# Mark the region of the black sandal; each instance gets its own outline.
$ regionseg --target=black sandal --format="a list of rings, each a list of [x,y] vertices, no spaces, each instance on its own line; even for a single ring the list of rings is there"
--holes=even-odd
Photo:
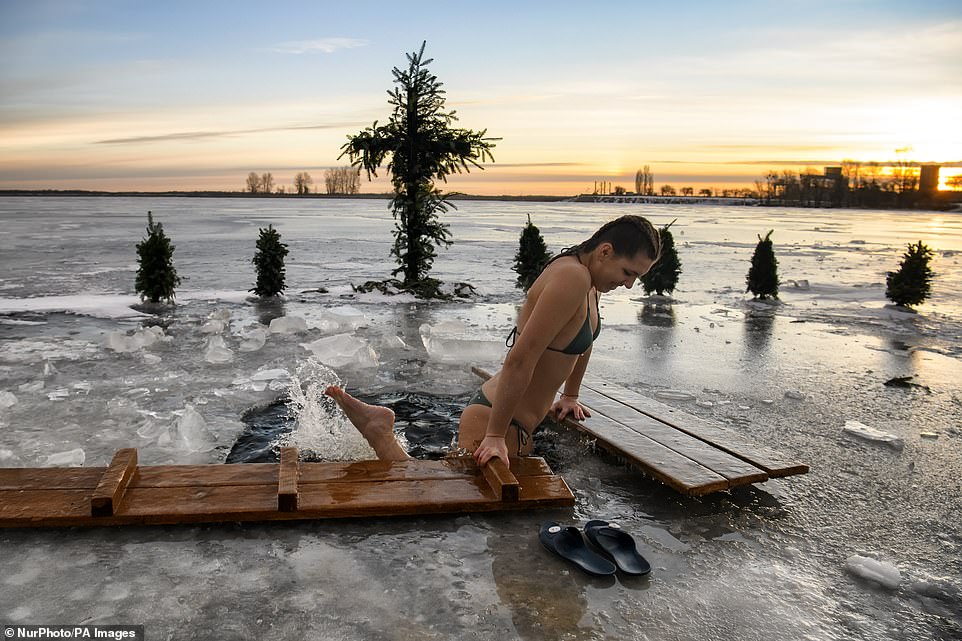
[[[651,567],[649,563],[637,550],[634,539],[616,523],[598,520],[591,520],[584,527],[585,534],[589,541],[603,551],[614,560],[619,570],[627,574],[641,576],[650,573]]]
[[[601,576],[615,575],[617,568],[613,563],[589,549],[585,543],[580,531],[576,528],[571,526],[564,527],[554,522],[546,522],[540,527],[539,538],[544,547],[576,565],[589,574]]]

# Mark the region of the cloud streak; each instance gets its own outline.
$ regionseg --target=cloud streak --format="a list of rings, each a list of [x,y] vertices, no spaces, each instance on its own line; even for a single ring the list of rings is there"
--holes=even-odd
[[[147,136],[138,136],[108,139],[94,141],[94,144],[102,145],[113,144],[138,144],[173,141],[196,140],[261,133],[285,131],[333,129],[365,126],[366,122],[344,122],[315,125],[293,126],[232,130],[214,131],[178,132]]]
[[[330,37],[311,40],[289,41],[273,45],[267,49],[275,53],[299,55],[314,53],[322,53],[329,54],[342,49],[363,47],[369,44],[367,40],[339,37]]]

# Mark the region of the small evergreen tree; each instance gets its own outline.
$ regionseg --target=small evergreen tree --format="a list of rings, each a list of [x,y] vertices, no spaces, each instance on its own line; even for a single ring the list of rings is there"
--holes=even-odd
[[[280,242],[280,233],[270,225],[267,229],[259,228],[260,234],[256,244],[257,250],[251,262],[256,266],[257,276],[256,286],[250,291],[261,297],[271,297],[280,294],[285,288],[285,271],[284,260],[289,252],[286,244]]]
[[[770,238],[774,230],[770,230],[764,239],[759,235],[759,240],[751,260],[751,266],[747,275],[747,289],[757,298],[765,299],[770,296],[776,299],[778,298],[778,286],[777,263],[773,248],[773,244]]]
[[[136,245],[139,267],[136,275],[135,288],[142,301],[158,302],[162,299],[169,303],[173,302],[176,287],[181,281],[177,274],[173,264],[172,257],[175,248],[165,234],[161,223],[153,222],[152,213],[148,211],[147,237]]]
[[[529,213],[526,225],[520,235],[519,248],[514,261],[514,270],[519,274],[515,285],[527,292],[547,264],[550,258],[545,242],[538,227],[532,224]]]
[[[909,307],[920,304],[926,300],[931,292],[931,280],[935,276],[929,266],[929,262],[933,256],[933,251],[920,241],[916,244],[910,243],[897,272],[888,272],[886,282],[886,297],[898,305]]]
[[[640,278],[645,293],[649,295],[654,292],[661,296],[665,293],[671,294],[677,284],[681,271],[681,265],[674,242],[672,234],[668,228],[676,221],[673,221],[659,230],[661,241],[661,254],[659,259],[645,275]]]
[[[403,274],[403,288],[440,297],[439,282],[427,277],[436,255],[435,247],[451,245],[449,229],[438,217],[453,206],[435,184],[437,180],[446,181],[449,175],[469,171],[471,167],[483,169],[480,163],[493,158],[491,153],[496,139],[486,137],[486,132],[452,127],[457,118],[454,111],[446,112],[443,85],[427,67],[433,60],[424,58],[425,42],[418,52],[407,54],[408,68],[396,68],[392,70],[397,87],[389,93],[393,112],[385,125],[375,124],[348,139],[342,149],[355,167],[366,169],[369,179],[390,155],[388,166],[394,191],[391,207],[395,220],[394,245],[391,251],[398,265],[391,275]]]

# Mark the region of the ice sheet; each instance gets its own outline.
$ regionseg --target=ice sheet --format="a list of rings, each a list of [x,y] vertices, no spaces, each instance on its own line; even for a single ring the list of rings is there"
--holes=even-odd
[[[244,427],[239,416],[283,397],[307,352],[300,345],[342,334],[345,349],[366,344],[377,353],[377,365],[353,357],[326,373],[304,373],[297,381],[305,406],[290,442],[323,458],[369,458],[372,453],[351,425],[321,395],[324,384],[341,378],[350,390],[469,397],[479,382],[468,368],[486,357],[496,370],[523,297],[510,270],[520,230],[529,212],[554,251],[584,240],[602,222],[627,212],[674,225],[685,271],[672,301],[643,300],[637,287],[601,296],[602,328],[587,373],[654,397],[659,390],[686,394],[661,401],[813,466],[811,473],[701,498],[682,497],[572,434],[548,428],[535,435],[536,447],[576,493],[578,504],[570,511],[333,522],[0,532],[0,618],[10,622],[141,620],[159,638],[464,638],[465,631],[480,638],[727,638],[956,640],[960,629],[957,561],[962,547],[957,479],[962,477],[957,419],[962,349],[962,218],[942,213],[466,202],[448,217],[456,245],[439,253],[432,274],[448,282],[471,281],[483,295],[477,301],[442,303],[354,292],[350,284],[389,275],[392,221],[383,201],[312,199],[167,199],[155,204],[175,245],[182,284],[175,305],[144,313],[133,291],[134,245],[143,235],[143,198],[0,199],[4,239],[18,239],[16,252],[0,251],[0,389],[18,400],[0,411],[0,466],[43,466],[52,456],[102,467],[120,447],[137,447],[142,464],[220,463]],[[618,520],[656,568],[649,581],[596,583],[542,550],[535,533],[544,519],[581,525],[591,517]],[[895,267],[906,242],[921,239],[937,247],[933,298],[912,314],[887,306],[883,274]],[[270,220],[292,246],[288,297],[266,304],[251,297],[253,239]],[[782,277],[781,304],[752,304],[743,284],[756,234],[773,228]],[[899,588],[885,591],[845,574],[845,560],[861,549],[865,558],[898,559]],[[897,432],[906,442],[901,456],[839,436],[846,416]],[[133,337],[145,324],[161,326],[172,341],[122,354],[106,347],[110,333]],[[234,353],[232,362],[213,364],[204,359],[212,335]],[[305,319],[299,333],[266,333],[277,317]],[[884,381],[906,375],[931,390],[885,388]],[[231,324],[213,335],[200,330],[214,320]],[[354,266],[327,272],[324,262]]]

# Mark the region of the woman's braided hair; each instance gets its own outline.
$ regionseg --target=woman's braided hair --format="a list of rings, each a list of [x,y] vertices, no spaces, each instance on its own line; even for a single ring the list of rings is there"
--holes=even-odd
[[[552,260],[565,256],[573,255],[578,256],[591,251],[604,242],[610,242],[613,248],[615,255],[633,257],[640,251],[655,263],[661,255],[661,237],[657,229],[645,217],[634,215],[625,215],[606,223],[593,234],[590,238],[575,246],[564,249],[556,256]]]

